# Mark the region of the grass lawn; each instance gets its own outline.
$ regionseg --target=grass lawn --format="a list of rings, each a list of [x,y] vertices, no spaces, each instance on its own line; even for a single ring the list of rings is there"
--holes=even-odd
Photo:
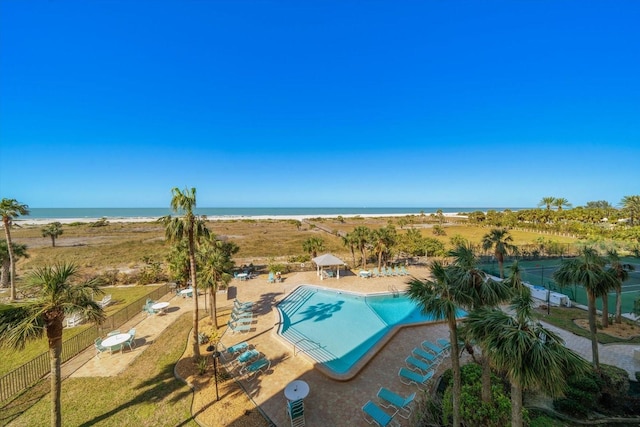
[[[20,350],[0,348],[0,360],[2,360],[2,364],[0,364],[0,376],[31,360],[41,354],[48,351],[47,337],[43,336],[40,340],[25,343],[25,347]],[[137,300],[152,291],[156,286],[150,285],[146,286],[114,287],[104,288],[105,294],[112,294],[112,303],[105,310],[107,316],[122,309],[130,303]],[[86,323],[73,328],[65,328],[63,331],[63,340],[67,340],[88,328],[91,325]],[[96,296],[96,300],[103,298]]]
[[[198,426],[191,418],[190,411],[193,396],[190,388],[174,377],[174,366],[184,352],[187,338],[185,331],[190,330],[192,313],[187,313],[182,316],[163,333],[119,376],[103,378],[70,378],[62,382],[62,411],[63,425],[74,426],[129,426]],[[50,405],[49,384],[47,379],[0,409],[0,424],[15,426],[50,426]]]

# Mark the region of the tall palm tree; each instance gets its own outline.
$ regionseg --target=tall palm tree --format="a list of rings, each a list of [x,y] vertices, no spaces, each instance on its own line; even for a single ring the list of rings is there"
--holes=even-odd
[[[303,250],[308,253],[309,253],[311,258],[317,257],[318,252],[324,251],[324,240],[320,237],[310,237],[303,242]]]
[[[203,241],[199,249],[199,253],[201,260],[201,272],[204,285],[209,290],[211,299],[211,319],[214,329],[218,330],[217,317],[217,292],[220,284],[227,286],[233,277],[232,273],[235,263],[232,258],[240,249],[235,243],[223,241],[211,236],[210,239]]]
[[[597,334],[596,319],[596,300],[597,296],[602,295],[603,291],[615,287],[616,279],[612,274],[605,270],[606,259],[600,256],[594,248],[586,246],[581,250],[580,255],[576,258],[563,260],[559,269],[554,272],[553,276],[555,281],[561,286],[567,286],[573,284],[577,284],[583,286],[587,294],[588,304],[588,314],[590,334],[592,343],[592,361],[594,368],[599,370],[599,360]]]
[[[180,241],[174,243],[171,247],[169,254],[166,257],[168,269],[172,279],[180,283],[187,283],[190,276],[190,263],[188,250],[188,246],[184,241]]]
[[[623,263],[616,249],[608,251],[607,258],[609,262],[609,267],[608,271],[618,279],[615,287],[616,295],[616,299],[615,322],[622,323],[622,314],[621,309],[622,300],[621,296],[622,290],[622,283],[629,279],[631,272],[636,270],[633,264]]]
[[[451,344],[451,356],[453,379],[453,427],[460,427],[460,411],[461,377],[459,355],[459,350],[456,315],[460,302],[471,304],[471,298],[463,292],[466,291],[456,284],[451,276],[451,270],[443,265],[441,260],[434,260],[429,266],[432,280],[425,280],[413,279],[409,281],[407,293],[410,299],[420,306],[423,313],[431,313],[436,319],[446,319],[449,330],[449,336]]]
[[[9,286],[10,266],[9,250],[6,240],[0,238],[0,288],[5,288]],[[28,258],[27,247],[26,245],[12,242],[12,247],[14,258],[16,261],[22,258]]]
[[[395,243],[396,239],[396,230],[392,225],[387,227],[382,227],[378,229],[372,231],[371,235],[371,239],[373,244],[373,251],[377,254],[378,262],[378,268],[382,267],[383,260]]]
[[[77,267],[71,263],[38,268],[29,278],[30,285],[36,293],[37,297],[18,304],[7,306],[0,313],[0,343],[11,348],[23,348],[26,341],[39,339],[46,333],[48,343],[51,371],[50,375],[51,393],[51,426],[62,426],[61,401],[61,360],[63,323],[65,315],[75,312],[81,312],[90,322],[99,323],[104,319],[104,311],[93,298],[94,294],[103,294],[96,279],[76,284],[72,282],[78,271]]]
[[[54,222],[49,224],[42,229],[42,237],[50,237],[52,242],[52,247],[55,247],[56,240],[59,236],[63,234],[62,224],[59,222]]]
[[[547,211],[550,211],[552,206],[554,206],[555,198],[556,197],[547,196],[549,197],[543,197],[539,203],[538,202],[538,206],[542,207],[543,206],[545,207]]]
[[[355,252],[356,244],[353,237],[354,237],[352,233],[347,233],[341,237],[342,242],[344,246],[349,248],[352,256],[352,265],[355,269],[356,263],[355,256]]]
[[[462,290],[457,295],[462,295],[466,300],[456,301],[463,307],[472,310],[481,307],[493,307],[509,300],[512,296],[512,291],[507,281],[494,281],[488,275],[478,268],[478,260],[470,243],[461,243],[448,253],[453,257],[453,261],[449,269],[455,285]],[[491,401],[491,371],[490,358],[487,352],[483,351],[482,366],[482,400],[487,403]]]
[[[558,212],[562,211],[563,207],[570,207],[571,205],[567,199],[565,198],[555,198],[553,202],[553,205],[557,208]]]
[[[367,249],[371,242],[371,229],[365,226],[359,226],[354,228],[352,232],[353,239],[355,246],[359,249],[362,258],[361,263],[362,268],[366,270],[367,254]]]
[[[467,333],[482,344],[491,356],[492,363],[500,371],[505,373],[511,384],[511,426],[516,427],[523,427],[523,402],[522,398],[524,389],[540,389],[552,396],[558,396],[563,393],[568,372],[585,371],[589,364],[580,356],[565,346],[563,340],[553,332],[543,327],[533,316],[531,295],[528,288],[522,287],[513,301],[510,308],[513,314],[508,314],[497,308],[483,307],[471,312],[464,321]]]
[[[504,260],[505,256],[517,250],[517,247],[511,243],[513,239],[509,232],[506,228],[495,228],[483,236],[482,241],[482,246],[483,250],[488,250],[493,249],[494,253],[494,256],[498,262],[500,274],[500,278],[504,278]]]
[[[166,216],[159,219],[165,226],[165,237],[172,242],[179,242],[186,238],[189,256],[191,285],[193,289],[194,298],[193,329],[193,351],[195,359],[199,359],[200,355],[198,336],[199,309],[198,304],[197,270],[196,261],[196,244],[203,237],[209,237],[209,231],[206,227],[205,223],[205,219],[193,214],[196,207],[196,189],[194,188],[181,190],[174,187],[172,190],[171,208],[174,213],[182,216],[176,217]]]
[[[624,196],[621,202],[623,209],[630,217],[630,225],[633,226],[635,225],[635,219],[640,217],[640,195],[630,195],[628,196]]]
[[[16,199],[11,199],[3,198],[0,202],[0,215],[2,216],[2,220],[5,232],[9,256],[10,266],[10,301],[16,301],[15,274],[15,259],[11,240],[10,227],[11,229],[13,219],[21,215],[29,215],[29,210],[28,205],[19,203]]]

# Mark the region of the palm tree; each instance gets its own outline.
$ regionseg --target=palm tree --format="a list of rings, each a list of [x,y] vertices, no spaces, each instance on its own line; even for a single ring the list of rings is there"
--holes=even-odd
[[[55,247],[56,238],[63,234],[62,224],[59,222],[52,222],[42,229],[42,237],[50,237],[52,242],[52,247]]]
[[[608,251],[607,256],[610,266],[608,271],[618,279],[615,287],[616,293],[616,299],[615,322],[622,323],[621,305],[622,301],[621,295],[622,291],[622,283],[629,279],[630,273],[631,272],[636,270],[633,264],[625,263],[621,262],[620,257],[615,249]]]
[[[454,282],[461,290],[457,295],[463,295],[465,299],[457,301],[459,305],[472,310],[481,307],[493,307],[512,298],[512,291],[507,281],[493,281],[488,275],[478,268],[478,260],[474,253],[473,248],[470,243],[462,243],[450,251],[449,255],[453,257],[453,262],[450,267],[452,277]],[[483,350],[482,369],[482,400],[487,403],[491,401],[491,369],[489,355]]]
[[[630,225],[633,226],[635,225],[635,219],[640,216],[640,195],[631,195],[629,196],[624,196],[621,202],[623,209],[630,217]]]
[[[523,389],[540,389],[552,396],[560,396],[564,390],[568,372],[585,371],[589,364],[580,356],[566,347],[560,337],[537,322],[532,313],[532,301],[529,289],[523,286],[512,302],[510,309],[514,314],[510,315],[497,308],[483,307],[472,311],[464,321],[467,333],[482,344],[491,357],[492,362],[498,370],[505,373],[511,384],[511,426],[516,427],[523,426],[522,410],[523,406]]]
[[[168,269],[171,275],[171,278],[179,283],[187,283],[190,276],[190,263],[187,243],[180,241],[174,243],[171,247],[169,254],[166,256]]]
[[[209,289],[212,309],[211,314],[211,319],[214,329],[218,330],[217,317],[217,292],[220,284],[227,286],[233,277],[232,272],[235,265],[232,256],[239,251],[239,247],[235,243],[223,241],[211,236],[210,239],[203,242],[199,249],[199,254],[202,261],[201,273],[205,287]]]
[[[543,207],[541,206],[545,206],[547,211],[550,211],[555,202],[555,197],[547,196],[549,197],[543,197],[539,203],[538,206]]]
[[[378,268],[382,267],[383,260],[395,243],[396,239],[396,230],[391,226],[386,227],[382,227],[376,230],[371,233],[371,237],[373,244],[373,251],[377,254],[378,260]]]
[[[352,236],[354,244],[359,249],[362,258],[361,265],[363,269],[366,269],[367,253],[367,249],[370,244],[371,238],[371,231],[368,227],[364,226],[359,226],[354,228],[352,232]]]
[[[303,242],[303,250],[308,253],[309,253],[311,258],[316,258],[319,251],[324,251],[324,240],[320,237],[310,237]]]
[[[50,375],[51,393],[51,426],[62,426],[61,405],[61,360],[63,323],[65,315],[75,312],[81,312],[90,322],[99,323],[104,319],[104,311],[93,298],[94,294],[103,294],[96,279],[76,284],[72,282],[78,271],[74,264],[59,264],[52,267],[47,266],[37,269],[29,278],[30,285],[37,293],[37,297],[25,302],[8,306],[0,312],[0,344],[16,349],[23,348],[26,341],[40,339],[45,332],[48,340],[51,371]]]
[[[561,286],[567,286],[571,284],[577,284],[583,286],[587,294],[588,302],[588,310],[589,326],[592,344],[592,350],[593,364],[594,368],[599,370],[599,360],[597,334],[596,319],[596,298],[605,291],[615,286],[617,279],[604,268],[606,264],[606,259],[598,255],[594,248],[586,246],[581,250],[580,255],[576,258],[563,260],[559,269],[554,272],[553,276],[555,281]]]
[[[557,207],[558,212],[562,211],[563,207],[570,207],[571,205],[567,199],[565,198],[555,198],[553,202],[553,205]]]
[[[425,280],[413,279],[409,281],[407,293],[410,299],[420,306],[423,313],[430,313],[437,319],[446,319],[448,325],[451,345],[451,356],[453,379],[453,427],[460,427],[460,412],[461,378],[456,314],[460,302],[471,304],[470,296],[464,294],[464,289],[456,285],[450,274],[451,270],[440,261],[432,261],[429,267],[433,280]]]
[[[21,215],[28,215],[29,213],[28,205],[19,203],[17,200],[4,198],[0,202],[0,213],[4,227],[8,250],[10,265],[10,301],[16,301],[15,276],[15,260],[11,238],[10,229],[12,225],[13,219]]]
[[[0,288],[5,288],[9,286],[10,264],[9,252],[6,240],[0,238]],[[28,258],[29,254],[27,252],[27,245],[15,243],[12,242],[12,247],[14,258],[16,261],[21,258]]]
[[[488,250],[493,249],[494,253],[494,256],[498,262],[500,274],[500,278],[504,278],[504,257],[511,252],[515,252],[518,248],[510,242],[514,241],[507,228],[495,228],[482,237],[482,246],[483,250]]]
[[[187,189],[186,187],[183,192],[178,188],[173,188],[172,191],[171,207],[172,211],[182,217],[176,217],[166,216],[159,219],[165,226],[165,235],[168,241],[179,242],[186,238],[188,247],[191,285],[193,289],[194,298],[193,329],[193,351],[195,359],[199,359],[200,355],[198,336],[198,325],[199,319],[196,255],[195,245],[203,237],[209,237],[209,231],[206,227],[205,223],[205,219],[197,216],[193,212],[196,206],[196,188]]]
[[[352,266],[355,267],[356,265],[355,254],[355,250],[356,244],[354,241],[353,237],[353,233],[347,233],[341,237],[343,245],[344,246],[349,248],[352,256]]]

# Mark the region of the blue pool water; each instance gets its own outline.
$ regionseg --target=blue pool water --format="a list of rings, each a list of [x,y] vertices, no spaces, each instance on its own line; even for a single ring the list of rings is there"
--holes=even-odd
[[[277,305],[283,322],[278,333],[294,345],[297,351],[303,351],[331,372],[340,375],[349,373],[357,362],[367,354],[372,347],[396,326],[425,323],[439,320],[428,314],[423,314],[418,306],[402,293],[394,295],[388,294],[364,295],[302,285]]]

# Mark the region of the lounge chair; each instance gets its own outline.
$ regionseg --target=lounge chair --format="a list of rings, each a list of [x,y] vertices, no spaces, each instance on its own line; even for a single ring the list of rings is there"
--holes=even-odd
[[[100,338],[96,338],[94,342],[94,346],[96,349],[98,358],[104,352],[108,351],[109,349],[103,346],[102,345],[102,339]]]
[[[238,310],[244,310],[242,311],[251,310],[252,308],[254,303],[250,301],[244,302],[240,302],[239,300],[235,299],[234,300],[234,308]]]
[[[421,371],[421,373],[425,374],[429,371],[433,370],[434,366],[428,364],[412,356],[408,356],[405,360],[407,367],[413,370],[417,369]]]
[[[240,365],[244,366],[251,363],[252,361],[258,359],[261,353],[254,349],[250,349],[245,351],[236,358],[235,361],[240,367]]]
[[[416,391],[405,398],[388,389],[381,387],[376,396],[381,400],[381,406],[393,409],[397,411],[399,415],[406,419],[409,419],[411,412],[411,406],[416,396]]]
[[[227,324],[229,328],[234,334],[239,333],[245,333],[249,332],[251,328],[251,324],[236,324],[234,325],[230,320]]]
[[[451,345],[450,341],[448,339],[440,338],[436,340],[436,343],[445,351],[450,351]]]
[[[249,342],[244,341],[227,348],[222,352],[223,356],[229,356],[233,358],[241,354],[245,351],[249,350],[250,346]],[[222,343],[218,343],[219,346],[223,346]]]
[[[233,324],[249,324],[253,322],[253,318],[251,314],[251,316],[244,316],[240,317],[233,314],[232,312],[230,317]]]
[[[98,305],[102,308],[104,308],[108,306],[111,302],[112,297],[111,294],[107,294],[109,295],[105,295],[102,300],[98,302]]]
[[[77,326],[83,322],[84,320],[84,316],[82,313],[78,312],[73,312],[70,316],[66,318],[66,321],[67,327],[73,327]]]
[[[303,400],[298,400],[294,401],[288,401],[286,410],[289,417],[291,421],[291,427],[301,427],[305,425],[304,412],[304,404]]]
[[[231,312],[234,317],[241,318],[252,317],[253,315],[252,311],[250,309],[248,310],[236,309],[238,308],[234,307]]]
[[[412,350],[412,354],[415,356],[420,358],[430,363],[435,363],[438,359],[438,357],[432,353],[426,351],[421,347],[417,347]]]
[[[419,374],[409,369],[403,367],[399,370],[398,374],[401,382],[407,385],[416,385],[417,387],[422,389],[425,388],[428,382],[434,375],[434,371],[432,370],[428,372],[424,375]]]
[[[426,340],[421,343],[422,347],[426,350],[431,352],[435,355],[439,357],[447,355],[445,349],[435,344],[430,341]]]
[[[393,419],[397,411],[392,415],[390,415],[373,402],[369,400],[362,408],[365,415],[364,418],[369,424],[375,424],[381,427],[392,426],[399,426],[399,423]]]
[[[379,267],[374,267],[372,273],[372,277],[379,277],[380,275],[378,268]]]
[[[269,272],[268,279],[268,283],[275,283],[275,276],[273,272]]]
[[[252,380],[257,377],[257,374],[261,372],[265,372],[270,369],[271,363],[266,357],[263,357],[252,363],[241,368],[240,373],[242,375],[247,375],[247,380]]]
[[[409,274],[407,268],[406,270],[405,266],[401,266],[400,269],[402,275],[407,275]]]

